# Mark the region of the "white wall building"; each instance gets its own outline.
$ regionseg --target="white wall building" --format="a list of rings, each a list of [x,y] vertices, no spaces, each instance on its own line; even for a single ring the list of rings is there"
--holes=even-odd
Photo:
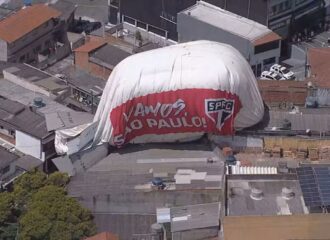
[[[247,60],[250,64],[256,75],[259,76],[263,70],[267,69],[273,64],[279,61],[281,45],[281,37],[265,26],[249,19],[240,16],[205,2],[200,1],[191,7],[179,13],[177,21],[178,37],[179,42],[185,42],[197,40],[210,40],[229,44],[236,48]]]

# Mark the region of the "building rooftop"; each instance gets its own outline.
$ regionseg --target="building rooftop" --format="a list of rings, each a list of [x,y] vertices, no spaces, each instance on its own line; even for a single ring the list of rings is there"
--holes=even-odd
[[[229,216],[263,215],[288,215],[309,213],[304,203],[299,182],[294,174],[291,178],[285,178],[279,175],[278,179],[274,178],[267,178],[267,176],[259,176],[255,175],[255,177],[251,176],[228,179],[227,192],[227,201],[228,207],[227,212]],[[284,188],[290,189],[293,193],[292,198],[286,198],[282,193]],[[253,192],[256,189],[261,192],[258,196],[254,197]]]
[[[66,82],[62,80],[50,75],[47,73],[26,64],[16,64],[7,68],[3,69],[4,76],[6,77],[5,73],[8,73],[17,77],[18,77],[20,81],[22,81],[30,83],[37,86],[46,91],[55,95],[59,95],[62,92],[68,88]],[[9,81],[12,78],[8,78]]]
[[[51,19],[59,17],[61,14],[60,12],[44,4],[35,4],[35,5],[23,8],[17,12],[9,16],[5,19],[0,22],[0,38],[9,43],[13,42],[19,39],[36,28],[40,26]]]
[[[43,107],[37,109],[37,112],[39,112],[43,114],[51,113],[59,111],[63,111],[67,112],[72,110],[61,104],[56,102],[51,98],[40,93],[26,89],[21,86],[4,79],[0,79],[0,96],[2,96],[13,101],[15,101],[25,105],[26,106],[30,106],[34,104],[33,102],[36,97],[42,98],[44,105]]]
[[[106,44],[92,53],[89,60],[95,63],[106,67],[110,69],[112,69],[119,63],[123,60],[131,55],[131,54],[119,48],[109,44]]]
[[[43,163],[42,161],[36,158],[29,155],[25,155],[21,157],[15,162],[16,166],[26,171],[30,171],[42,165]]]
[[[158,208],[182,206],[218,202],[222,194],[221,189],[223,189],[224,165],[217,150],[205,144],[199,143],[182,144],[156,144],[134,145],[128,146],[122,149],[113,149],[109,156],[98,162],[83,172],[78,173],[72,177],[68,189],[69,194],[79,200],[83,205],[91,210],[96,217],[96,222],[99,230],[118,233],[120,238],[127,239],[129,234],[136,233],[149,233],[150,225],[156,221],[156,209]],[[152,181],[156,176],[164,180],[165,188],[161,190],[152,185]],[[118,222],[113,221],[114,214]],[[122,227],[129,223],[127,229]],[[105,218],[111,222],[106,223]],[[138,227],[143,229],[133,229]]]
[[[264,25],[244,17],[235,14],[231,12],[202,1],[198,1],[195,5],[181,12],[182,13],[219,28],[241,37],[242,37],[256,43],[258,45],[266,40],[274,41],[281,39],[278,35],[274,33],[268,28]],[[235,3],[239,5],[241,4]]]
[[[330,71],[328,64],[330,60],[330,48],[309,48],[308,51],[308,60],[310,65],[311,77],[307,79],[307,81],[311,81],[316,87],[323,88],[330,88],[330,83],[329,79]]]
[[[220,212],[220,202],[215,202],[217,203],[213,203],[194,205],[170,208],[171,226],[171,232],[176,232],[194,229],[208,228],[209,227],[219,226]]]
[[[79,47],[74,50],[76,52],[85,52],[89,53],[107,44],[106,41],[105,41],[101,39],[96,39],[94,38],[87,42],[83,45]]]
[[[115,235],[109,232],[103,232],[101,233],[100,233],[96,235],[85,239],[86,240],[119,240],[118,236]]]
[[[243,131],[256,130],[263,130],[270,131],[285,130],[293,132],[294,131],[298,134],[305,133],[308,129],[310,130],[318,136],[320,132],[321,133],[325,133],[330,132],[330,117],[329,108],[322,108],[310,109],[301,107],[293,110],[272,110],[266,109],[263,119],[257,124],[249,128],[244,129]],[[291,129],[283,129],[284,123],[288,120],[291,124]]]
[[[40,139],[45,137],[51,134],[47,130],[46,125],[45,118],[38,114],[32,109],[21,104],[20,103],[3,98],[0,98],[0,118],[3,125],[7,124],[8,126],[20,131],[27,133],[31,135]]]
[[[0,147],[0,170],[9,165],[13,162],[17,160],[16,159],[19,157],[17,155],[10,152],[6,149],[2,147]],[[0,176],[1,178],[1,173]]]
[[[242,216],[238,217],[226,216],[224,219],[224,240],[239,240],[243,239],[248,240],[264,240],[265,238],[269,240],[290,239],[329,239],[329,231],[330,217],[326,214],[309,214],[307,215],[274,216]]]

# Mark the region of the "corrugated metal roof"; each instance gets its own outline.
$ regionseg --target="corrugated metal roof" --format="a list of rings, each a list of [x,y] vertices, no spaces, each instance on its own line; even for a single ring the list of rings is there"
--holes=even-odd
[[[19,39],[33,30],[38,27],[50,20],[50,19],[59,17],[61,14],[60,12],[44,4],[35,4],[35,5],[23,8],[17,12],[9,16],[0,22],[0,38],[9,43],[13,42]]]

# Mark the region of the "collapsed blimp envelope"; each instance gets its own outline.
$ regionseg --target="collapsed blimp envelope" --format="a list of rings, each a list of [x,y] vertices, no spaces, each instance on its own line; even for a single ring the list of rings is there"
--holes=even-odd
[[[167,142],[185,141],[198,138],[205,133],[221,135],[232,135],[236,130],[252,126],[262,119],[264,112],[263,102],[257,86],[257,81],[248,63],[238,51],[229,45],[208,41],[195,41],[166,47],[137,54],[127,58],[117,65],[109,77],[93,121],[98,123],[94,139],[94,144],[108,142],[112,145],[119,146],[128,143]]]

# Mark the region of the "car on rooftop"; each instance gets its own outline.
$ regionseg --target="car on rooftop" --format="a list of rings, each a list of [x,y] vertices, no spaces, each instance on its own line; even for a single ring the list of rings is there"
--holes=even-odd
[[[285,78],[281,77],[281,76],[274,72],[269,71],[266,71],[262,72],[260,79],[261,80],[285,80]]]
[[[285,67],[279,64],[275,64],[271,66],[270,71],[271,72],[273,72],[279,75],[285,79],[287,80],[291,80],[295,79],[295,76],[293,72],[289,70]]]

